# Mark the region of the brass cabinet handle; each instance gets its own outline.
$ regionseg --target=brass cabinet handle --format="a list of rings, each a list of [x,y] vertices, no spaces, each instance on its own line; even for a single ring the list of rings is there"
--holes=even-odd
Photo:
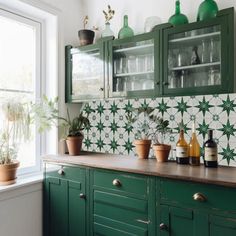
[[[103,89],[102,87],[98,90],[102,92],[103,90],[104,92],[104,87]]]
[[[148,221],[145,221],[140,219],[135,220],[140,223],[147,224],[148,224],[150,223],[149,219]]]
[[[207,201],[207,198],[201,193],[196,193],[193,195],[193,199],[196,201],[203,202]]]
[[[86,199],[86,195],[82,193],[79,195],[81,199]]]
[[[62,167],[59,171],[58,169],[58,174],[60,175],[64,175],[65,173]]]
[[[168,230],[168,226],[166,224],[162,223],[159,225],[160,230],[166,230],[167,231]]]
[[[114,179],[112,183],[113,185],[117,187],[121,187],[122,184],[121,183],[119,179]]]

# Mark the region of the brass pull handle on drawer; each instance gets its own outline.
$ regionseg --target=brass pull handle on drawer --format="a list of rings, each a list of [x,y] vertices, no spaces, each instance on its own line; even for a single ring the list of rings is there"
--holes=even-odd
[[[62,167],[59,171],[58,169],[58,174],[60,175],[64,175],[65,173]]]
[[[149,219],[148,221],[145,221],[140,219],[135,220],[140,223],[147,224],[148,224],[150,223]]]
[[[112,183],[113,185],[117,187],[121,187],[122,184],[121,183],[119,179],[114,179]]]
[[[202,202],[206,202],[207,200],[207,198],[201,193],[196,193],[193,195],[193,199],[196,201]]]
[[[162,223],[159,225],[160,230],[164,230],[168,231],[168,226],[166,224]]]

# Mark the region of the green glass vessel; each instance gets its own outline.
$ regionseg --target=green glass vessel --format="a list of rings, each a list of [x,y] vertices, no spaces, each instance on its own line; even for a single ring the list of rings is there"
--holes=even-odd
[[[170,23],[175,26],[178,25],[180,25],[188,23],[188,19],[186,15],[182,14],[181,15],[180,6],[180,2],[181,1],[177,0],[175,4],[175,14],[170,17],[168,21]]]
[[[213,0],[205,0],[205,1],[201,3],[198,10],[197,21],[200,21],[215,17],[216,17],[218,11],[218,7],[216,2]]]
[[[121,39],[134,36],[134,32],[128,25],[128,17],[126,14],[124,17],[124,24],[123,26],[120,30],[118,34],[118,38]]]

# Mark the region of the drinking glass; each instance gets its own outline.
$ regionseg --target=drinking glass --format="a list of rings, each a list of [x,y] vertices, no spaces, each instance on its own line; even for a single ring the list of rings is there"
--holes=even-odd
[[[136,57],[134,56],[129,56],[127,60],[128,68],[128,73],[133,73],[137,72],[136,69]]]

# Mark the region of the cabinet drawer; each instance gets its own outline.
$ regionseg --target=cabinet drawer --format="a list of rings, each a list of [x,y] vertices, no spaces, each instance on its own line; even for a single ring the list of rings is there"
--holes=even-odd
[[[52,177],[57,178],[82,182],[85,180],[85,170],[81,168],[77,167],[71,167],[59,165],[51,164],[46,164],[45,170],[46,178],[48,177]]]
[[[135,194],[143,197],[147,195],[148,183],[148,178],[144,176],[144,177],[140,176],[125,174],[123,174],[119,172],[110,172],[94,171],[94,178],[93,180],[94,186],[100,187],[115,191],[119,191],[119,192]]]
[[[160,188],[161,190],[161,202],[170,204],[179,205],[183,205],[186,207],[208,208],[213,209],[218,209],[222,210],[236,212],[235,198],[236,200],[236,189],[212,185],[193,183],[186,182],[182,181],[166,180],[162,180]]]

